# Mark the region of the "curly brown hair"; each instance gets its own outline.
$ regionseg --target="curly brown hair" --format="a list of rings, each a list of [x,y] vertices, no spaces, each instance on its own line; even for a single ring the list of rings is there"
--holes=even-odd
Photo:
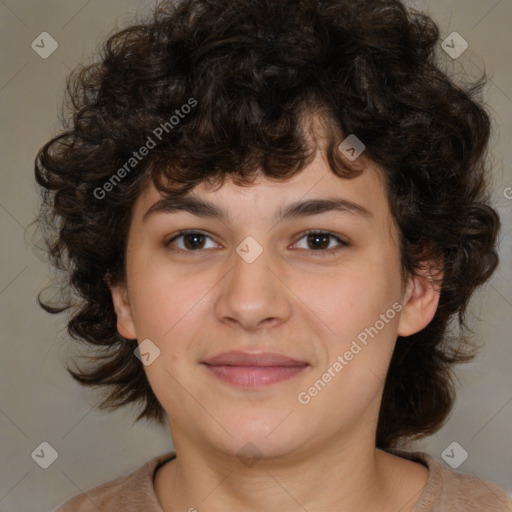
[[[445,423],[455,400],[453,364],[472,360],[480,348],[473,347],[466,315],[472,293],[491,276],[498,264],[496,245],[501,220],[489,203],[486,156],[491,120],[477,98],[486,82],[485,74],[472,84],[458,85],[442,70],[438,58],[439,29],[430,16],[408,9],[398,0],[184,0],[175,6],[171,1],[160,2],[149,17],[109,37],[102,48],[100,61],[79,67],[68,79],[67,97],[70,113],[62,132],[39,149],[34,172],[41,189],[42,204],[37,221],[45,230],[51,263],[68,276],[66,285],[79,295],[54,305],[37,299],[47,312],[72,311],[67,325],[70,336],[95,348],[87,368],[66,369],[81,384],[110,390],[99,408],[114,409],[133,402],[144,406],[137,418],[164,422],[165,412],[151,389],[141,362],[133,354],[138,342],[119,335],[109,284],[125,281],[125,250],[133,203],[151,179],[162,193],[176,198],[205,180],[222,182],[229,175],[238,185],[249,184],[258,173],[282,181],[296,175],[311,161],[314,151],[301,127],[304,116],[313,111],[326,112],[332,129],[326,153],[332,172],[347,180],[363,171],[339,155],[340,134],[355,134],[366,146],[365,155],[386,170],[386,194],[400,234],[402,276],[416,276],[426,261],[443,261],[439,306],[433,320],[421,331],[405,338],[398,336],[385,384],[377,431],[376,447],[384,448],[436,432]],[[135,149],[151,147],[144,158],[135,157]],[[458,321],[458,333],[450,331],[451,319]]]

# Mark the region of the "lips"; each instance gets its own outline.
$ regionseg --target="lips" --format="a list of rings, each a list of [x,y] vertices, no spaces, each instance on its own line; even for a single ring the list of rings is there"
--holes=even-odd
[[[232,351],[219,354],[207,360],[202,363],[215,377],[231,385],[247,389],[257,389],[290,379],[310,366],[308,362],[298,360],[273,352],[253,353],[239,351]]]
[[[242,366],[265,367],[283,367],[304,366],[309,364],[307,362],[297,360],[275,353],[270,352],[256,353],[252,353],[240,351],[231,351],[229,352],[221,353],[203,363],[214,366]]]

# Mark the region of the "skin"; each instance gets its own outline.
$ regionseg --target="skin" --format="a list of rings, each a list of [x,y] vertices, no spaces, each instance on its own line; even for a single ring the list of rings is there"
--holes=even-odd
[[[231,213],[229,223],[184,212],[159,212],[142,221],[144,214],[161,196],[153,184],[142,192],[134,205],[127,247],[126,283],[111,285],[119,332],[128,339],[149,339],[160,349],[160,356],[144,368],[153,390],[167,413],[177,458],[161,467],[155,476],[155,491],[164,511],[250,511],[275,510],[408,512],[418,500],[428,480],[428,468],[376,449],[374,442],[385,377],[397,335],[408,336],[423,329],[435,315],[439,297],[426,274],[409,280],[402,294],[397,229],[389,209],[380,167],[361,156],[365,171],[351,181],[334,176],[320,150],[311,164],[288,182],[275,182],[261,177],[250,187],[238,187],[229,180],[217,191],[200,184],[190,194],[224,207]],[[277,352],[309,363],[311,367],[290,379],[256,391],[238,389],[217,379],[200,362],[219,353],[235,349]],[[398,301],[403,309],[305,406],[297,401],[298,393],[306,391],[346,351],[360,332],[371,326]],[[293,201],[337,196],[364,206],[373,215],[369,218],[345,212],[331,212],[274,223],[273,216],[279,208]],[[264,250],[250,265],[236,253],[237,246],[250,235]],[[262,457],[250,468],[236,455],[248,441],[258,449]],[[194,240],[183,236],[170,245],[165,244],[181,229],[196,229],[208,235],[199,240],[200,249],[192,249]],[[308,243],[307,230],[329,232],[349,242],[346,248],[333,238]],[[334,254],[319,256],[317,246],[340,249]]]

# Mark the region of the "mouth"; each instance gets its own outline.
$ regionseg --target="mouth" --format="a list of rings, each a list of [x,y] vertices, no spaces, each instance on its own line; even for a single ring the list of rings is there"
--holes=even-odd
[[[261,353],[252,353],[240,351],[224,352],[202,363],[210,373],[220,380],[236,387],[247,389],[256,389],[266,387],[290,379],[310,367],[309,363],[290,358],[276,353],[265,352]]]

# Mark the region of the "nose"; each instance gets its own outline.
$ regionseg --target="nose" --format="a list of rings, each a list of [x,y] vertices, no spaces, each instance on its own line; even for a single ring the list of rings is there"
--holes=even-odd
[[[280,270],[281,266],[270,250],[265,250],[257,249],[259,243],[246,246],[240,245],[238,252],[234,254],[232,271],[223,279],[219,285],[221,289],[215,305],[215,312],[219,321],[230,324],[246,331],[257,331],[261,329],[279,325],[287,321],[291,314],[292,306],[290,299],[291,292],[286,282],[286,277]]]

